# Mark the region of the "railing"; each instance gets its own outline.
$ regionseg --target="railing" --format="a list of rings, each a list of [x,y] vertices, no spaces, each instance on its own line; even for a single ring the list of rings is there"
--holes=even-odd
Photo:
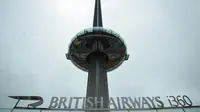
[[[88,28],[81,31],[75,35],[72,39],[72,41],[77,38],[77,37],[85,34],[90,33],[97,31],[97,32],[100,31],[101,32],[105,32],[115,36],[119,38],[124,42],[124,41],[119,34],[112,30],[107,28],[101,27],[91,27],[93,28]]]

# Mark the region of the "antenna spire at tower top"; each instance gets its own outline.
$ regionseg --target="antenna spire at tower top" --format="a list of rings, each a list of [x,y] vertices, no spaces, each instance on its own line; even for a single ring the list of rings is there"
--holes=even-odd
[[[103,27],[102,17],[101,6],[101,1],[99,0],[95,0],[95,5],[94,14],[93,27]]]

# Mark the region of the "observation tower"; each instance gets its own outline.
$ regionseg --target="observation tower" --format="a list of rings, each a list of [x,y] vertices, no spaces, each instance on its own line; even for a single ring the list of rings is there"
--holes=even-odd
[[[129,56],[127,53],[127,49],[125,44],[124,41],[119,34],[114,31],[110,29],[104,28],[103,25],[101,9],[101,4],[100,0],[95,0],[95,7],[94,12],[93,27],[85,29],[76,34],[73,38],[69,46],[68,52],[66,55],[67,59],[71,60],[72,63],[77,67],[82,70],[86,72],[88,72],[88,76],[87,89],[86,98],[93,97],[99,98],[98,102],[102,96],[103,98],[103,108],[109,108],[109,94],[108,90],[107,73],[108,72],[113,70],[120,66],[126,59],[127,61]],[[102,108],[100,104],[97,104],[92,106],[92,108]],[[89,105],[87,102],[86,104],[86,109]],[[92,101],[94,102],[94,98]]]

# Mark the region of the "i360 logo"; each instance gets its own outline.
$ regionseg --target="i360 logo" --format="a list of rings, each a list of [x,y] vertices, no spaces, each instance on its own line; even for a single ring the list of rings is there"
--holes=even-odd
[[[149,108],[163,108],[168,107],[166,108],[172,107],[170,108],[187,107],[191,107],[194,105],[193,104],[189,97],[185,95],[179,95],[177,96],[167,96],[162,98],[158,96],[150,97],[110,97],[109,100],[109,107],[114,107],[114,109],[119,109],[123,108],[123,109],[127,108],[129,109],[136,108],[140,109]],[[97,105],[101,105],[102,109],[104,107],[106,107],[107,103],[103,103],[105,102],[103,97],[69,97],[71,98],[63,97],[52,97],[48,109],[54,109],[59,108],[59,109],[63,107],[63,109],[75,109],[80,108],[78,109],[93,108],[97,106]],[[14,107],[15,108],[25,109],[29,108],[35,108],[41,106],[43,103],[43,98],[40,96],[9,96],[10,98],[18,100]],[[22,100],[32,101],[33,102],[24,107],[18,107],[18,103]],[[83,105],[78,105],[81,103]],[[167,98],[168,99],[163,99],[163,98]]]

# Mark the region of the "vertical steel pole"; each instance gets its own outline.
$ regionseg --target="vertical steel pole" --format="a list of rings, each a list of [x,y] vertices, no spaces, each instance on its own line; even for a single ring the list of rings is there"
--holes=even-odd
[[[99,103],[102,99],[100,98],[103,98],[103,108],[109,108],[109,99],[108,88],[107,73],[105,65],[106,61],[106,56],[101,54],[102,53],[96,54],[94,53],[89,56],[89,69],[88,78],[87,93],[86,98],[93,97],[93,101],[92,99],[94,105],[92,106],[88,103],[86,101],[86,106],[93,108],[102,108],[101,104],[100,103],[96,104],[94,104],[95,102],[94,98],[98,98],[97,99]],[[105,111],[103,112],[107,112],[109,111]],[[96,111],[91,111],[94,112]]]

